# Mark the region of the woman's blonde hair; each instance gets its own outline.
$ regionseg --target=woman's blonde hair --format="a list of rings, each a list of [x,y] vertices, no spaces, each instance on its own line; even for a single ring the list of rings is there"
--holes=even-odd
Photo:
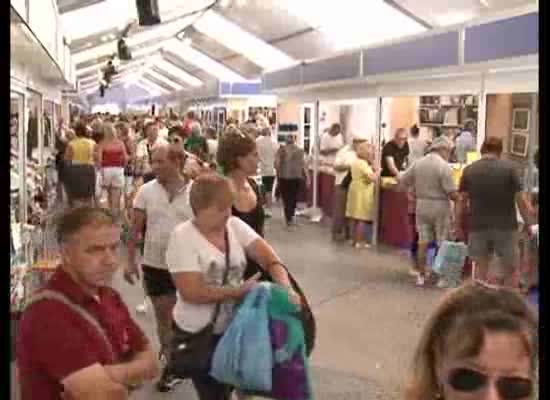
[[[477,283],[471,283],[454,290],[447,295],[432,314],[426,324],[415,352],[405,398],[407,400],[428,400],[437,398],[441,394],[437,374],[437,370],[446,355],[462,358],[475,357],[481,352],[486,332],[507,332],[519,335],[523,340],[526,352],[532,359],[532,374],[535,374],[538,351],[537,329],[538,325],[537,318],[534,312],[521,296],[511,290],[500,288],[489,288]]]
[[[103,128],[104,138],[107,139],[113,139],[117,138],[117,132],[114,124],[110,122],[106,122],[103,124]]]
[[[196,215],[197,213],[214,205],[218,205],[221,207],[230,207],[233,202],[233,191],[229,180],[222,176],[216,173],[206,173],[198,176],[193,182],[190,191],[190,204],[194,214]]]

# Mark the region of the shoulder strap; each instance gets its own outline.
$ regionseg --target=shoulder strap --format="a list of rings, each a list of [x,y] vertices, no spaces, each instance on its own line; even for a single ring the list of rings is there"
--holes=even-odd
[[[34,304],[44,300],[53,300],[62,303],[85,320],[95,328],[105,343],[113,360],[115,359],[115,354],[112,345],[107,336],[104,330],[97,320],[87,311],[82,307],[74,303],[63,294],[57,291],[45,289],[33,295],[25,305],[25,310]]]
[[[227,284],[228,276],[230,268],[230,247],[227,228],[226,228],[224,236],[226,250],[225,253],[225,268],[222,281],[222,286],[225,286]],[[214,314],[212,318],[211,324],[215,324],[220,312],[221,304],[220,302],[216,303]]]

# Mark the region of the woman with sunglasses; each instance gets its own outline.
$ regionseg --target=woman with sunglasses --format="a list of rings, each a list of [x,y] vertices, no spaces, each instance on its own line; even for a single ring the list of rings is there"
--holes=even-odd
[[[449,293],[431,316],[425,327],[415,354],[412,367],[412,373],[406,393],[406,400],[428,400],[432,399],[453,400],[531,400],[536,393],[536,374],[538,362],[538,344],[536,335],[538,327],[537,318],[528,304],[516,293],[508,289],[491,287],[477,283],[471,283]]]

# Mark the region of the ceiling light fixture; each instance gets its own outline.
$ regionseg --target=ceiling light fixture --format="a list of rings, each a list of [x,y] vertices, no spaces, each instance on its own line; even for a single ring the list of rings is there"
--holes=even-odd
[[[281,69],[295,64],[296,61],[279,49],[271,45],[254,35],[244,30],[239,26],[217,12],[208,11],[194,26],[197,30],[222,44],[223,46],[240,54],[265,70],[272,70]]]
[[[184,87],[169,79],[163,75],[149,68],[144,73],[148,74],[154,78],[161,82],[167,86],[172,88],[175,90],[180,90],[184,89]]]
[[[169,53],[175,57],[191,64],[203,70],[220,80],[231,82],[243,82],[247,80],[240,75],[203,53],[190,46],[185,46],[178,40],[174,38],[165,43],[164,49]]]
[[[153,66],[158,69],[168,74],[173,76],[183,82],[191,86],[195,87],[199,87],[203,84],[201,80],[182,69],[167,61],[161,58],[160,60],[154,62]]]

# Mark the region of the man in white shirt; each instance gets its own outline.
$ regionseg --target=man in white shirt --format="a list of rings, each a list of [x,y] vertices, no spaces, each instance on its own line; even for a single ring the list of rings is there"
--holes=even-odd
[[[256,144],[260,162],[260,172],[262,179],[262,184],[266,201],[266,216],[271,217],[272,201],[272,192],[276,173],[275,170],[275,157],[280,145],[272,138],[272,133],[270,127],[265,127],[260,131],[260,135],[256,140]]]
[[[365,134],[352,134],[353,140],[352,145],[347,145],[340,149],[336,155],[334,164],[335,178],[334,205],[332,219],[332,237],[334,241],[341,241],[348,235],[345,215],[348,189],[350,181],[349,176],[351,165],[357,158],[356,150],[358,146],[368,140]]]
[[[144,130],[145,134],[145,138],[138,143],[136,151],[136,170],[143,178],[144,183],[154,179],[152,164],[152,154],[157,147],[168,145],[167,141],[159,137],[159,126],[157,121],[150,120],[145,122]]]
[[[172,311],[176,301],[176,290],[167,266],[165,256],[167,246],[170,235],[176,225],[191,218],[192,212],[189,203],[189,191],[191,183],[186,180],[181,173],[185,157],[183,149],[176,145],[159,145],[153,151],[151,163],[156,178],[140,187],[134,200],[132,225],[130,239],[128,245],[128,265],[125,270],[124,277],[130,284],[134,284],[135,280],[139,280],[139,269],[137,264],[136,251],[137,242],[140,240],[146,225],[142,271],[145,290],[153,305],[155,313],[159,340],[161,345],[160,356],[166,358],[172,334]],[[163,375],[163,379],[157,384],[157,389],[162,392],[170,391],[175,384],[180,382]]]
[[[345,144],[341,130],[340,124],[335,123],[330,126],[329,130],[322,135],[320,141],[320,147],[319,186],[319,205],[325,214],[330,216],[332,210],[333,198],[326,194],[333,192],[334,188],[335,175],[334,166],[335,159],[338,152]]]

